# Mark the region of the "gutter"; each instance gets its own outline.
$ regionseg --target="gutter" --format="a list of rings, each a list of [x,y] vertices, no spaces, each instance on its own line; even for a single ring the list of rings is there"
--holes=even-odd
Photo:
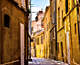
[[[56,15],[57,17],[56,13],[57,9],[57,5],[56,4],[57,4],[57,0],[55,0],[55,38],[56,48],[56,61],[57,59],[57,22]]]

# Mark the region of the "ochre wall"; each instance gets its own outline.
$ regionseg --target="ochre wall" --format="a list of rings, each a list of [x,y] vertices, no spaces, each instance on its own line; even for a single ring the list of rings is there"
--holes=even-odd
[[[36,36],[36,41],[38,39],[37,38],[39,38],[39,44],[37,46],[37,41],[36,44],[36,57],[40,58],[44,58],[44,41],[42,45],[41,43],[41,36],[43,36],[43,33],[40,33],[40,34]],[[43,39],[42,38],[42,40],[43,40]]]
[[[25,27],[25,22],[27,22],[28,24],[27,18],[28,17],[24,15],[24,12],[23,12],[17,7],[13,4],[7,0],[1,0],[1,3],[0,8],[1,6],[0,11],[1,15],[0,16],[0,44],[1,48],[0,46],[1,50],[0,51],[2,51],[0,54],[1,54],[0,59],[1,60],[2,60],[1,64],[2,64],[14,61],[19,60],[18,63],[20,60],[20,47],[21,49],[20,42],[20,23],[23,23]],[[10,18],[9,28],[4,27],[4,15],[7,14]],[[13,65],[17,65],[14,63],[14,64],[12,63]],[[1,30],[1,25],[2,27],[2,31]],[[2,37],[1,38],[1,33],[2,33]],[[25,41],[25,37],[24,35],[24,39]]]

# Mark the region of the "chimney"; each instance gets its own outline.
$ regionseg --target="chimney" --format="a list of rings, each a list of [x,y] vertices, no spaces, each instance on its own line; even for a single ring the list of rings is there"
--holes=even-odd
[[[43,11],[39,11],[39,13],[43,13]]]

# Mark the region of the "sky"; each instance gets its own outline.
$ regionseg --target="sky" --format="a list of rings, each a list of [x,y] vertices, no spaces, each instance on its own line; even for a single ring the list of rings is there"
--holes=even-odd
[[[31,9],[32,12],[35,12],[33,13],[32,14],[32,20],[35,20],[36,15],[39,10],[43,9],[43,12],[45,12],[46,5],[47,6],[49,6],[50,5],[50,1],[49,3],[50,0],[31,0],[31,4],[34,4],[32,5],[33,7]]]

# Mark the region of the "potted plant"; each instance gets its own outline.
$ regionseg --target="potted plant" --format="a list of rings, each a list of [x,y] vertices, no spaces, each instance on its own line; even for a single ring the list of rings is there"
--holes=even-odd
[[[30,9],[28,8],[25,9],[28,11],[26,12],[31,13]]]

